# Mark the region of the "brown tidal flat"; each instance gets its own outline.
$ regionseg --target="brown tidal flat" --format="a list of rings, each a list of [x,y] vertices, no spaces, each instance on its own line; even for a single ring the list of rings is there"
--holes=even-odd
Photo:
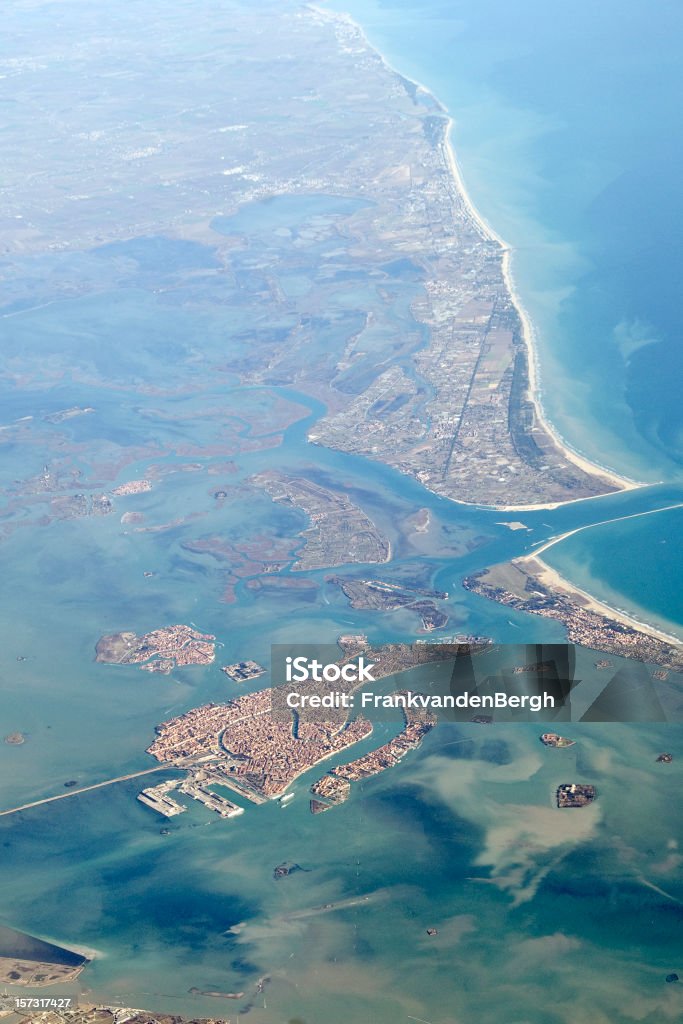
[[[87,962],[85,959],[77,966],[53,963],[47,963],[11,957],[0,957],[0,983],[35,988],[39,988],[71,981],[78,977]]]

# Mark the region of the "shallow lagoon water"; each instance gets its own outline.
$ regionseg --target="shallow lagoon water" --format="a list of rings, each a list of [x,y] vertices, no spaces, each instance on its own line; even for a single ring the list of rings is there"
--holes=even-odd
[[[655,766],[654,758],[671,740],[665,727],[572,727],[578,745],[568,751],[545,751],[533,726],[439,726],[401,766],[357,787],[348,803],[321,816],[309,815],[305,789],[321,769],[299,779],[290,805],[249,806],[241,817],[225,823],[196,805],[168,826],[136,801],[136,780],[0,819],[2,920],[35,935],[99,953],[79,983],[91,998],[196,1015],[224,1015],[249,1007],[251,1020],[397,1021],[404,1018],[500,1020],[512,1007],[519,1021],[629,1020],[631,1012],[674,1016],[676,994],[662,980],[671,969],[680,907],[678,829],[668,810],[680,787],[680,765]],[[263,389],[237,391],[227,370],[207,384],[161,359],[162,335],[150,333],[160,306],[147,289],[126,284],[121,304],[131,340],[151,338],[142,357],[159,372],[158,391],[146,395],[125,386],[137,363],[119,364],[117,385],[64,383],[59,393],[28,390],[11,414],[38,415],[74,404],[94,406],[98,412],[58,426],[83,466],[108,488],[160,466],[152,492],[120,501],[113,516],[16,529],[4,541],[3,615],[8,639],[0,652],[4,696],[0,732],[24,731],[28,741],[20,747],[0,746],[1,806],[54,794],[71,778],[85,784],[146,767],[155,723],[200,703],[244,692],[220,673],[220,664],[250,656],[268,664],[270,643],[364,631],[376,642],[417,635],[418,620],[357,613],[338,598],[328,602],[252,595],[240,582],[236,604],[222,603],[223,566],[181,545],[217,532],[239,534],[250,515],[286,535],[302,517],[266,503],[216,502],[215,490],[231,491],[264,467],[305,472],[343,486],[401,547],[391,572],[420,571],[449,593],[452,631],[493,632],[501,640],[561,640],[558,624],[514,613],[462,591],[461,576],[485,564],[521,554],[552,535],[595,520],[597,504],[605,518],[667,504],[680,492],[662,487],[520,516],[530,532],[507,530],[504,514],[446,503],[386,466],[308,445],[305,431],[324,410],[322,404],[290,390],[269,391],[301,407],[280,445],[272,423],[262,425]],[[100,634],[133,627],[140,632],[173,621],[192,621],[222,642],[215,665],[161,677],[92,661]],[[110,292],[13,317],[19,341],[58,339],[66,324],[113,332],[119,292]],[[163,320],[178,352],[187,352],[189,323],[213,359],[245,325],[208,301],[199,314]],[[585,813],[558,818],[551,804],[556,785],[569,779],[597,779],[603,798]],[[404,519],[424,507],[446,528],[453,551],[412,549],[405,539]],[[18,445],[7,449],[6,482],[41,472],[42,450]],[[137,532],[118,521],[122,510],[135,508],[157,532]],[[285,859],[306,869],[276,883],[271,871]],[[279,221],[306,216],[306,209],[284,211],[270,204]],[[246,992],[237,1002],[189,992]],[[552,1011],[539,1010],[549,980],[556,1000]],[[122,445],[140,445],[139,458],[121,463]],[[378,722],[371,745],[391,735],[390,727]],[[323,595],[325,571],[306,574]],[[266,447],[239,451],[245,436]],[[257,998],[255,983],[267,974],[271,979]]]
[[[662,976],[674,967],[681,892],[677,879],[676,829],[665,811],[680,782],[678,769],[665,776],[650,756],[663,741],[660,728],[573,727],[580,744],[549,761],[531,726],[497,730],[494,750],[485,728],[439,726],[410,764],[359,787],[347,805],[319,817],[309,815],[302,779],[289,806],[249,807],[242,818],[220,823],[194,806],[163,837],[128,785],[62,804],[4,830],[3,905],[36,934],[73,936],[102,953],[84,975],[93,996],[125,1002],[150,1002],[170,1012],[217,1013],[217,997],[189,996],[189,988],[235,992],[252,987],[256,977],[270,972],[266,1010],[258,1004],[251,1012],[258,1021],[297,1015],[309,1020],[375,1019],[388,1022],[413,1011],[446,1020],[455,1012],[491,1022],[512,1005],[522,1019],[539,1019],[539,994],[550,978],[559,1000],[556,1020],[585,1019],[601,1005],[608,1020],[629,1020],[624,997],[662,1013],[671,1004]],[[567,777],[597,780],[603,800],[580,817],[558,820],[549,800],[556,784]],[[292,859],[306,870],[277,882],[271,878],[274,865]],[[627,808],[617,795],[626,781],[633,804]],[[436,941],[429,943],[425,928],[438,927]]]

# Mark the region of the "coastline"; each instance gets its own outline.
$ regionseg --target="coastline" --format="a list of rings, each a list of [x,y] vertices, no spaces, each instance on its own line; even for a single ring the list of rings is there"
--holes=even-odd
[[[638,489],[654,484],[632,479],[598,463],[575,449],[549,420],[543,407],[537,337],[531,319],[520,298],[511,269],[511,258],[514,250],[495,230],[477,209],[467,190],[452,141],[453,119],[444,103],[423,83],[405,74],[392,65],[381,50],[372,44],[362,26],[348,13],[322,8],[311,2],[307,8],[324,18],[351,26],[357,31],[365,44],[391,73],[429,97],[447,120],[441,146],[443,157],[468,216],[483,238],[496,242],[501,248],[501,269],[504,281],[521,324],[521,334],[527,357],[528,395],[533,405],[537,421],[565,457],[584,472],[605,482],[620,492]],[[528,511],[553,509],[585,498],[530,505],[515,504],[503,506],[489,506],[498,511]],[[477,501],[477,507],[489,507]],[[455,499],[457,504],[471,504]]]
[[[452,141],[452,130],[455,122],[444,106],[420,83],[414,83],[436,101],[447,116],[447,124],[443,144],[444,156],[468,214],[483,236],[497,243],[501,248],[501,268],[505,283],[520,321],[522,338],[527,354],[528,380],[528,393],[538,421],[567,459],[588,474],[599,477],[623,491],[638,489],[650,485],[622,475],[578,452],[558,431],[548,418],[542,404],[538,343],[531,318],[523,304],[515,283],[511,264],[513,249],[488,223],[477,210],[466,188]],[[530,506],[505,506],[506,510],[555,508],[571,502],[564,501]]]
[[[572,447],[549,420],[543,407],[538,343],[534,326],[517,290],[512,270],[513,249],[479,212],[466,188],[452,139],[454,120],[441,100],[423,83],[400,72],[369,39],[363,28],[350,14],[323,9],[314,4],[307,4],[308,8],[324,18],[352,26],[363,41],[389,71],[429,97],[446,119],[446,125],[440,146],[443,159],[467,214],[482,238],[497,242],[501,250],[501,269],[505,284],[520,321],[522,341],[525,346],[528,378],[527,391],[539,423],[565,457],[583,471],[606,482],[621,493],[657,485],[632,479],[594,461]],[[536,553],[513,561],[519,564],[536,561],[551,586],[580,598],[590,610],[624,624],[635,630],[679,646],[683,640],[602,601],[568,581],[539,558],[538,554],[581,530],[615,521],[605,520],[569,531],[543,544]],[[551,510],[580,501],[594,500],[606,495],[599,494],[588,497],[527,505],[515,504],[489,506],[481,502],[476,503],[477,508],[506,513]],[[466,501],[453,499],[456,504],[469,505]],[[630,518],[649,513],[638,513],[632,516],[614,518]]]
[[[560,433],[548,417],[543,406],[538,341],[533,323],[517,289],[512,268],[513,247],[494,229],[476,207],[466,187],[452,138],[455,122],[445,104],[422,82],[403,73],[390,62],[379,48],[372,44],[363,28],[350,14],[322,8],[310,3],[309,7],[323,17],[353,26],[367,46],[374,52],[389,71],[430,98],[446,119],[446,126],[440,147],[443,157],[468,216],[482,237],[497,243],[501,250],[501,269],[505,284],[520,321],[522,341],[526,349],[528,382],[527,391],[539,423],[565,457],[580,469],[623,492],[656,486],[656,482],[637,481],[597,462],[575,449]],[[581,530],[615,521],[611,519],[569,531],[545,543],[534,554],[514,561],[536,560],[551,584],[581,598],[591,610],[669,643],[682,644],[682,640],[611,606],[571,583],[539,558],[538,554]],[[505,513],[551,510],[580,501],[594,500],[606,495],[599,494],[588,497],[527,505],[516,504],[488,506],[484,503],[477,502],[475,507]],[[656,511],[664,511],[668,508],[618,518],[633,518]],[[466,505],[470,503],[455,499],[455,503]]]
[[[649,515],[673,510],[683,508],[683,501],[670,505],[637,513],[632,513],[622,516],[618,516],[605,520],[580,526],[553,537],[546,541],[528,557],[537,557],[550,548],[564,540],[578,533],[601,526],[630,519],[639,518]]]
[[[512,560],[513,564],[522,568],[553,592],[563,591],[573,598],[580,598],[582,607],[589,611],[625,625],[634,631],[657,639],[665,643],[680,647],[683,643],[683,638],[666,632],[625,612],[619,610],[597,598],[568,580],[535,554]]]
[[[84,962],[80,965],[72,965],[80,971],[90,962],[96,959],[102,959],[105,954],[95,948],[85,946],[79,943],[64,942],[60,939],[30,931],[23,928],[1,923],[0,928],[4,945],[10,936],[39,944],[43,947],[48,946],[60,952],[82,958]],[[58,959],[41,961],[35,950],[29,956],[26,949],[21,948],[13,951],[5,950],[0,954],[0,958],[5,959],[13,957],[39,963],[59,963]]]
[[[541,571],[536,574],[553,589],[562,589],[573,595],[578,595],[586,602],[586,606],[591,610],[620,622],[639,632],[646,633],[666,642],[678,645],[683,644],[683,636],[667,633],[647,621],[621,610],[589,593],[570,581],[540,557],[546,551],[572,536],[593,528],[627,520],[683,508],[682,502],[639,513],[634,513],[578,527],[551,538],[529,555],[513,560],[517,565],[538,565]]]

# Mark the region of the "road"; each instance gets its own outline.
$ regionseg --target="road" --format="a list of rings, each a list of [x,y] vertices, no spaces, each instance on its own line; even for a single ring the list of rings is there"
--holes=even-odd
[[[48,797],[6,810],[0,811],[0,817],[9,815],[81,794],[160,771],[167,771],[175,767],[167,764],[162,764],[154,767],[125,775],[87,786],[65,792],[54,796]]]

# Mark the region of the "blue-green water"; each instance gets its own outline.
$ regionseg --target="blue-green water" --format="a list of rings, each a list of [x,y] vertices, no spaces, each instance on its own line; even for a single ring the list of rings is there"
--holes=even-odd
[[[549,549],[542,558],[583,589],[597,596],[614,607],[621,608],[680,637],[683,624],[683,596],[680,583],[683,572],[683,551],[679,542],[683,520],[683,509],[672,509],[655,515],[626,520],[584,531]]]
[[[515,4],[397,0],[352,0],[334,7],[349,11],[396,69],[420,81],[437,95],[455,119],[453,142],[468,190],[482,215],[514,247],[513,268],[523,302],[531,313],[538,336],[544,406],[560,431],[578,450],[639,480],[679,480],[683,449],[680,389],[683,371],[677,292],[682,270],[678,238],[683,224],[683,201],[677,180],[683,142],[675,126],[681,75],[677,41],[683,28],[683,7],[674,3],[607,3],[585,7],[528,0]],[[547,553],[549,561],[577,583],[613,604],[673,629],[683,621],[680,600],[680,516],[674,512],[589,531]]]
[[[195,803],[168,827],[134,799],[141,783],[133,781],[0,820],[0,920],[42,938],[98,952],[78,985],[93,998],[173,1012],[234,1017],[249,1006],[255,1024],[291,1020],[389,1024],[408,1019],[546,1024],[675,1020],[681,1015],[681,989],[662,980],[681,964],[680,826],[674,813],[681,786],[680,737],[664,726],[571,726],[576,747],[551,752],[539,745],[537,727],[440,726],[399,767],[356,787],[348,803],[324,815],[310,816],[303,777],[289,806],[248,806],[242,816],[226,823]],[[87,485],[108,490],[125,480],[152,475],[153,491],[119,501],[112,517],[43,523],[44,504],[21,499],[19,515],[5,509],[3,559],[0,735],[20,729],[27,743],[0,747],[0,807],[62,792],[65,780],[89,783],[146,767],[155,724],[192,706],[245,692],[220,672],[220,665],[248,656],[268,664],[271,642],[334,638],[341,632],[367,632],[374,642],[417,636],[415,616],[357,612],[314,571],[307,591],[257,592],[242,578],[226,604],[227,563],[189,547],[210,536],[286,538],[306,526],[303,516],[239,488],[257,471],[273,467],[344,487],[393,542],[392,571],[448,591],[449,630],[489,633],[502,641],[562,640],[562,628],[467,594],[459,585],[465,573],[528,551],[541,540],[585,524],[680,502],[683,489],[674,483],[545,512],[511,516],[451,505],[386,467],[306,444],[306,430],[325,409],[306,393],[271,387],[239,388],[227,355],[239,360],[291,327],[294,313],[265,321],[235,299],[239,291],[262,286],[247,264],[267,247],[289,255],[288,240],[343,215],[338,201],[318,198],[256,205],[218,228],[245,234],[257,251],[235,259],[235,278],[175,279],[176,272],[214,268],[211,248],[139,239],[73,259],[98,291],[3,320],[4,352],[55,371],[53,387],[40,378],[2,389],[4,423],[32,414],[31,434],[3,445],[2,484],[11,507],[14,481],[40,474],[46,457],[80,467]],[[639,420],[628,365],[617,360],[613,331],[632,315],[662,331],[653,292],[636,313],[599,285],[600,253],[612,252],[610,274],[618,281],[618,261],[592,217],[593,243],[577,226],[639,148],[632,126],[645,116],[646,88],[632,122],[622,123],[647,41],[645,12],[633,8],[608,69],[619,68],[618,90],[602,67],[614,5],[580,13],[575,8],[409,5],[378,8],[365,2],[356,13],[399,67],[432,86],[456,114],[465,176],[487,217],[520,247],[516,269],[525,299],[543,330],[545,402],[575,445],[637,475],[672,478],[678,456],[667,432],[652,426],[669,406],[643,398]],[[652,547],[678,526],[674,512],[587,531],[552,551],[594,571],[597,583],[634,595],[645,573],[660,580],[638,603],[663,620],[681,622],[674,600],[678,553],[666,565]],[[174,621],[193,621],[222,642],[215,666],[158,676],[92,662],[99,635],[131,627],[139,632]],[[340,276],[314,355],[337,350],[358,328],[358,309],[373,302],[373,284]],[[555,786],[568,780],[596,782],[600,798],[591,808],[559,815],[552,805]],[[329,242],[322,231],[289,273],[290,295],[302,297]],[[54,426],[40,417],[78,403],[97,412]],[[432,514],[431,534],[417,538],[404,523],[422,507]],[[592,301],[603,303],[597,340],[581,277],[597,281]],[[393,324],[405,321],[413,280],[389,309]],[[308,870],[275,882],[272,867],[286,859]],[[192,989],[248,993],[239,1002],[189,993]],[[144,513],[143,533],[119,521],[127,509]],[[657,391],[658,364],[633,378]],[[278,399],[291,403],[285,428],[272,415]],[[610,125],[623,141],[622,156],[602,136]],[[626,566],[616,543],[628,535],[632,556]],[[529,530],[512,532],[500,522],[520,517]],[[674,764],[657,765],[656,754],[673,747]],[[254,982],[266,974],[272,979],[257,1000]],[[606,109],[588,102],[601,89]],[[675,341],[661,334],[668,360]],[[650,123],[651,145],[665,145]],[[586,109],[595,119],[581,135]],[[665,52],[658,75],[670,74]],[[378,723],[374,742],[388,738]]]
[[[574,727],[577,748],[545,752],[533,726],[486,728],[442,725],[399,767],[356,788],[348,803],[322,816],[309,815],[306,787],[318,770],[299,780],[290,805],[247,806],[244,815],[226,823],[195,803],[161,835],[163,822],[136,801],[136,780],[0,820],[2,919],[28,933],[98,955],[75,987],[90,997],[190,1014],[226,1014],[225,1006],[249,1007],[253,1020],[395,1021],[405,1015],[445,1021],[454,1015],[495,1022],[513,1005],[520,1020],[539,1020],[541,973],[577,1020],[604,1006],[610,1020],[625,1020],[630,1002],[662,1012],[674,1004],[662,977],[677,966],[672,953],[679,903],[677,835],[667,810],[681,785],[678,761],[662,772],[653,757],[672,742],[666,727]],[[320,402],[291,389],[235,388],[227,371],[218,381],[159,358],[152,330],[158,307],[148,291],[126,289],[23,314],[9,322],[27,338],[48,340],[64,321],[110,332],[118,298],[128,323],[135,322],[162,389],[150,395],[126,388],[121,365],[118,380],[7,394],[13,416],[34,415],[91,403],[97,411],[53,427],[41,421],[33,428],[48,446],[57,442],[80,462],[86,480],[109,489],[124,480],[152,475],[153,491],[116,502],[115,516],[42,525],[31,503],[5,541],[4,644],[0,653],[3,733],[20,729],[27,737],[23,746],[0,745],[0,804],[5,807],[63,791],[65,780],[86,784],[146,767],[155,723],[199,704],[245,691],[222,675],[218,666],[248,656],[269,664],[269,644],[366,631],[374,641],[417,636],[415,617],[354,611],[325,581],[325,571],[306,573],[312,592],[255,593],[238,581],[233,604],[222,602],[228,564],[186,546],[206,537],[290,536],[306,524],[301,514],[239,489],[252,473],[272,466],[345,488],[387,534],[395,548],[391,574],[411,574],[448,592],[449,629],[485,632],[507,641],[563,639],[558,624],[517,614],[460,589],[466,572],[521,553],[554,534],[604,518],[645,511],[681,500],[680,487],[659,487],[522,516],[527,531],[510,531],[502,514],[453,505],[385,466],[307,444],[307,429],[325,409]],[[216,665],[159,676],[93,662],[93,645],[100,634],[129,627],[141,631],[174,621],[194,621],[222,642]],[[602,797],[595,807],[559,820],[551,804],[555,786],[568,778],[597,781]],[[6,447],[4,484],[41,472],[42,448],[18,443]],[[242,332],[245,321],[206,304],[199,319],[211,359],[225,329]],[[420,508],[429,508],[433,526],[417,543],[404,524]],[[170,318],[163,323],[182,359],[187,320]],[[294,409],[282,441],[272,417],[277,399]],[[285,859],[308,869],[276,883],[271,871]],[[143,533],[118,521],[123,508],[144,513]],[[238,1004],[189,991],[246,992]],[[363,750],[389,737],[391,726],[379,723]],[[255,981],[266,974],[273,979],[256,1001]],[[629,806],[618,798],[623,784],[629,787]]]
[[[578,448],[638,478],[651,480],[677,473],[683,457],[683,423],[677,388],[683,373],[677,295],[681,272],[680,247],[676,244],[683,222],[683,200],[677,183],[682,144],[677,125],[681,77],[678,44],[683,28],[683,10],[677,2],[607,2],[595,5],[551,4],[536,0],[515,3],[427,0],[335,0],[334,8],[350,12],[396,69],[422,82],[440,98],[455,119],[454,143],[468,189],[480,211],[515,249],[513,268],[523,299],[539,330],[545,405],[556,425]]]

